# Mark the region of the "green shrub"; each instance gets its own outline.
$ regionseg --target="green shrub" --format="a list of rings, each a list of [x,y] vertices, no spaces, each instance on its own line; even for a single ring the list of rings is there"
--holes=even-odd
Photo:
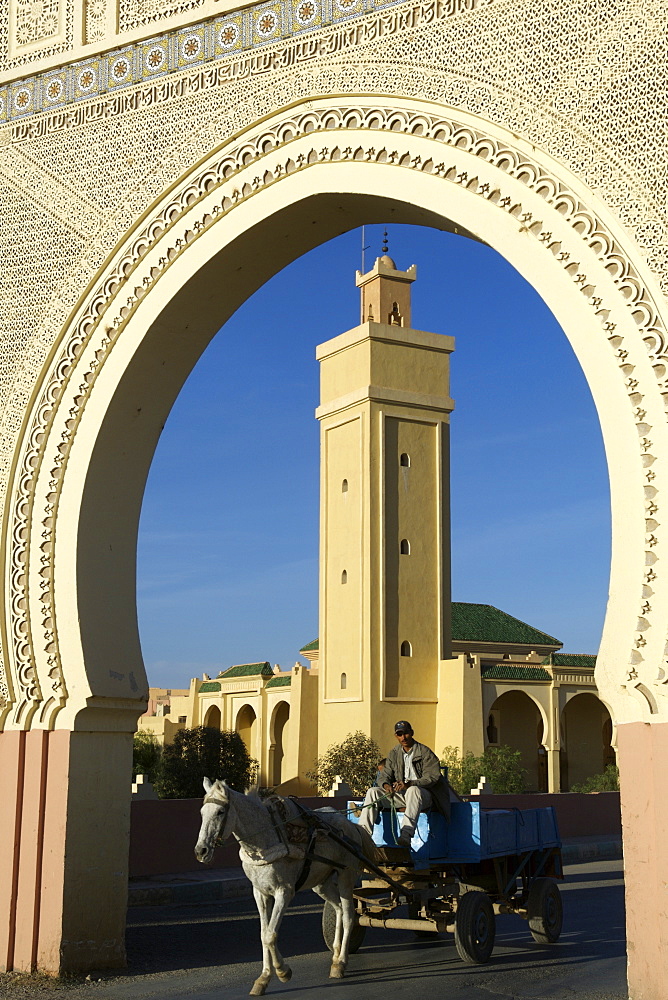
[[[223,779],[235,790],[243,791],[250,785],[257,768],[257,763],[250,755],[239,733],[201,726],[190,729],[179,730],[175,735],[174,741],[163,748],[161,767],[156,783],[156,788],[161,798],[198,798],[204,795],[202,782],[205,775],[212,780]]]
[[[327,794],[338,775],[350,786],[354,795],[363,796],[368,788],[375,784],[378,763],[382,756],[380,749],[375,741],[359,730],[346,736],[341,743],[331,745],[315,762],[313,771],[307,772],[307,776],[317,787],[320,794]]]
[[[468,795],[477,785],[482,776],[486,777],[493,792],[497,794],[518,794],[525,790],[526,771],[521,765],[521,752],[505,745],[496,747],[488,747],[481,756],[475,756],[470,750],[462,756],[459,749],[451,746],[444,748],[440,762],[447,766],[449,782],[460,795]]]
[[[619,791],[619,770],[616,764],[608,764],[603,772],[591,776],[582,783],[573,785],[569,788],[571,792],[587,793],[595,792],[614,791]]]
[[[151,733],[140,731],[134,735],[133,746],[133,779],[139,774],[146,774],[150,783],[155,783],[160,767],[162,748],[155,736]]]

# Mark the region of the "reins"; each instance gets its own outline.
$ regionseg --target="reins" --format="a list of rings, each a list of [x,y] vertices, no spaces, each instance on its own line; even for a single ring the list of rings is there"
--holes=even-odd
[[[393,796],[384,793],[382,797],[371,803],[353,808],[336,809],[332,808],[326,811],[348,818],[351,814],[359,815],[363,809],[376,806],[384,800],[389,800],[392,813],[393,822],[397,814],[397,810],[393,803]],[[268,811],[277,834],[285,844],[284,833],[293,822],[281,818],[277,819],[267,799],[261,803]],[[229,809],[231,803],[216,797],[208,792],[203,799],[203,805],[212,803]],[[304,808],[295,796],[287,796],[288,800],[295,802],[300,810]],[[252,836],[256,833],[261,832],[260,828],[251,831],[249,835]],[[220,836],[216,842],[219,847]]]
[[[345,869],[346,865],[315,853],[312,849],[319,831],[342,847],[371,871],[393,888],[400,889],[399,885],[365,856],[361,848],[347,836],[329,825],[324,818],[301,804],[296,797],[292,796],[287,798],[294,803],[310,833],[300,874],[295,884],[295,892],[299,891],[308,878],[313,860],[339,870]],[[283,818],[277,820],[275,814],[268,803],[261,803],[266,808],[275,830],[281,842],[287,847],[287,841],[279,828],[287,829],[291,822]],[[219,806],[230,808],[231,800],[224,801],[208,793],[203,800],[204,804],[213,803]],[[393,799],[385,792],[381,799],[376,800],[376,805],[383,799]],[[337,814],[354,810],[330,810]],[[251,836],[260,829],[245,836]],[[248,842],[239,840],[242,845]],[[397,813],[394,807],[393,815]]]

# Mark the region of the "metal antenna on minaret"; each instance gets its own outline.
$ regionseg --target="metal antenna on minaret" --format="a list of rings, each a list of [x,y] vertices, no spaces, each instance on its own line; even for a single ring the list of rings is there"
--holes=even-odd
[[[365,251],[371,248],[367,245],[365,245],[365,228],[364,224],[361,228],[361,273],[364,274],[365,272]]]

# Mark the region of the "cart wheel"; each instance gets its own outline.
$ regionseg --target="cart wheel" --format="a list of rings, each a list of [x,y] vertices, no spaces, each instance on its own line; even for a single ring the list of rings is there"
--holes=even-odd
[[[333,904],[326,900],[323,910],[322,921],[322,929],[324,941],[329,950],[333,952],[333,947],[336,928],[336,910]],[[352,954],[356,953],[362,945],[366,932],[366,927],[360,926],[357,915],[355,912],[354,921],[351,933],[349,948],[349,953]]]
[[[470,891],[460,897],[456,911],[455,932],[455,942],[458,954],[464,963],[471,964],[484,964],[489,960],[494,946],[495,934],[495,920],[493,906],[486,893],[478,891]]]
[[[563,908],[559,888],[555,881],[546,877],[540,877],[532,881],[529,891],[527,902],[527,909],[529,928],[535,941],[542,944],[555,943],[558,939],[561,932],[563,920]]]

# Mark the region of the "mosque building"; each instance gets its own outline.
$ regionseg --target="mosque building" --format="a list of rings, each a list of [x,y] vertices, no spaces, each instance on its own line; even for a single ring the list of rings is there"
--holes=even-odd
[[[299,650],[309,667],[298,663],[287,673],[266,662],[232,666],[214,678],[192,679],[188,691],[151,691],[149,710],[140,720],[140,728],[169,743],[177,729],[202,725],[238,730],[258,764],[258,781],[287,793],[306,794],[314,791],[306,776],[318,755],[353,731],[363,730],[382,747],[390,744],[395,720],[409,718],[419,739],[439,752],[448,745],[480,755],[487,746],[508,745],[521,751],[529,791],[563,791],[614,761],[612,718],[598,695],[594,679],[595,655],[561,653],[561,641],[489,605],[450,601],[449,420],[455,404],[449,395],[449,358],[455,347],[453,337],[411,328],[411,286],[418,276],[414,266],[402,272],[385,251],[368,273],[356,273],[361,295],[361,324],[317,347],[320,370],[320,404],[316,412],[321,428],[320,547],[320,637]]]

